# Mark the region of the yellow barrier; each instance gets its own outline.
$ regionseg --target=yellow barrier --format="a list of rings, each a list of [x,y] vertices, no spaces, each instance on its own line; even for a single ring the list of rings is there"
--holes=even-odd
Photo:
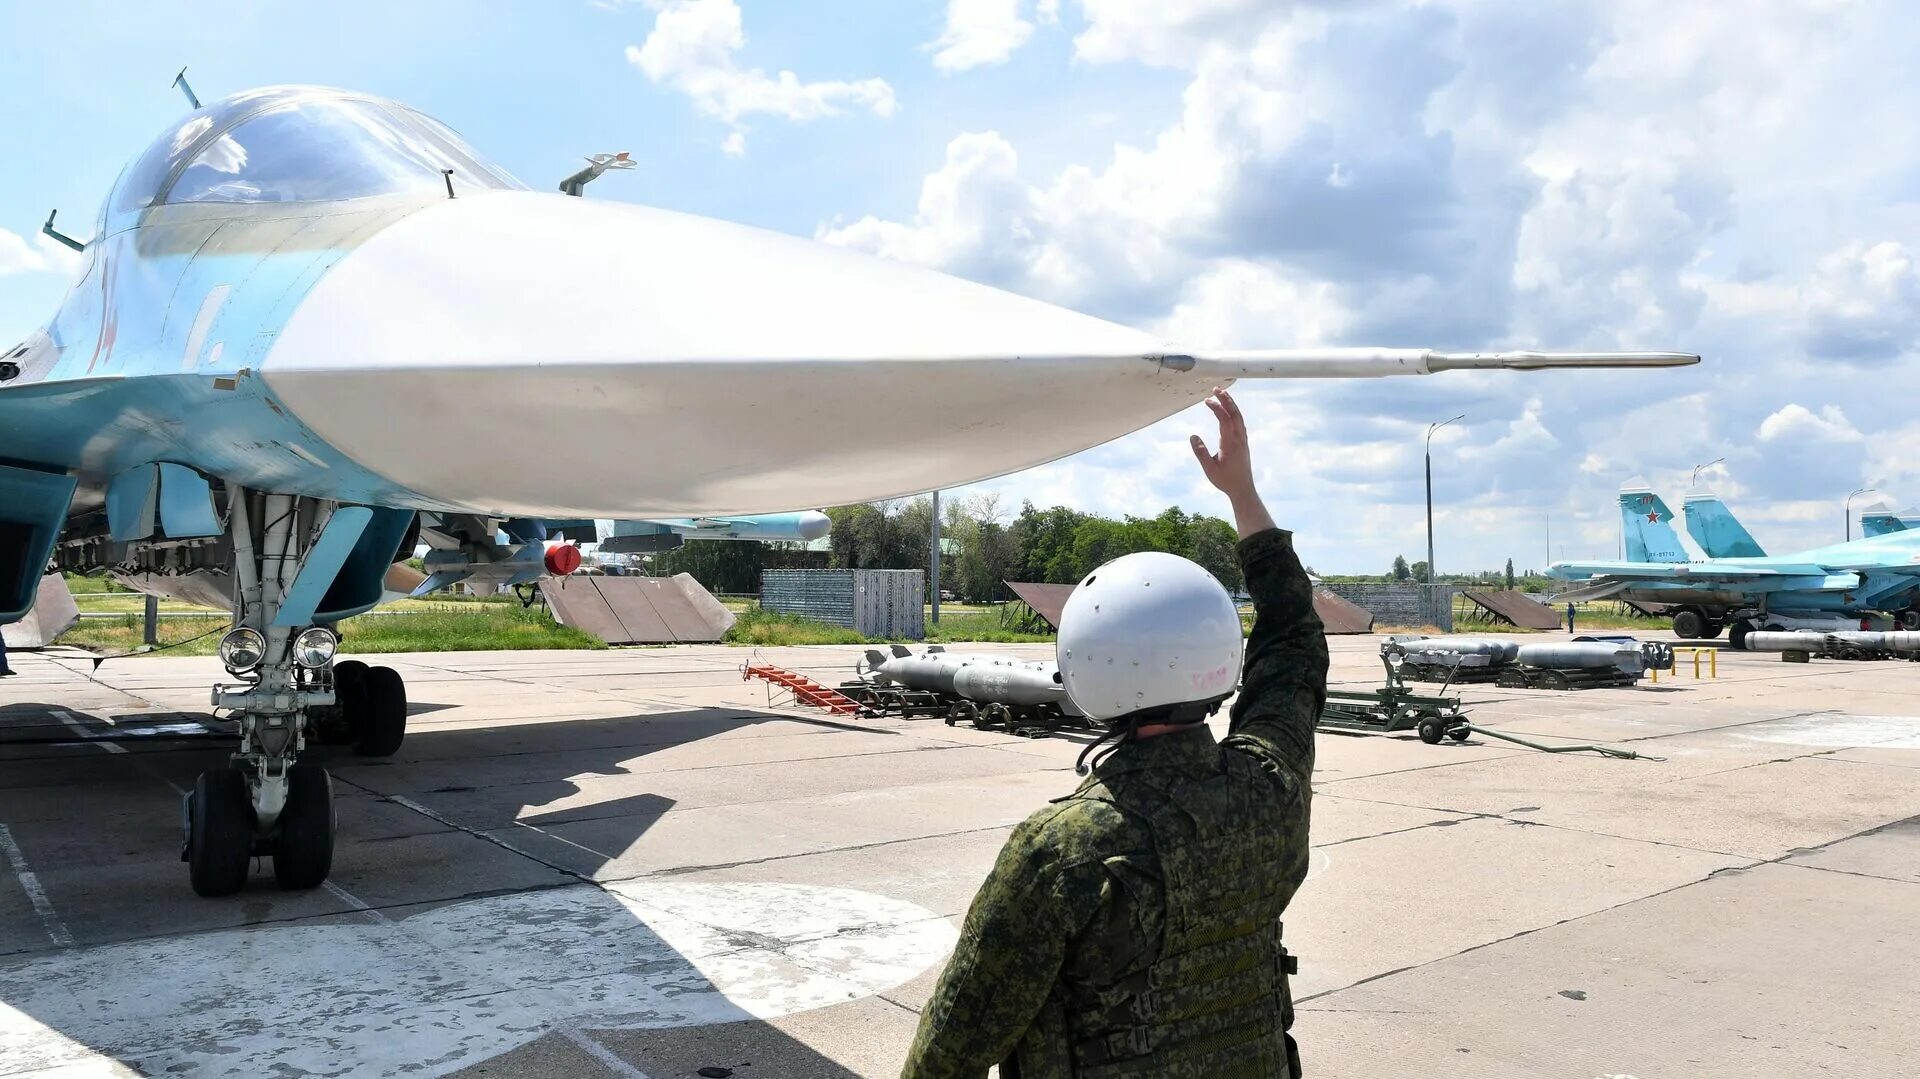
[[[1707,660],[1708,668],[1708,677],[1714,679],[1718,677],[1717,666],[1718,648],[1693,647],[1677,647],[1672,650],[1676,653],[1691,653],[1693,664],[1693,677],[1697,680],[1701,678],[1701,662],[1703,653]]]

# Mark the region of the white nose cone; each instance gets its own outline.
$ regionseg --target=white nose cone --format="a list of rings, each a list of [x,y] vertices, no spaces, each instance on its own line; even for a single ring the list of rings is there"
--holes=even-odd
[[[1099,444],[1177,411],[1206,393],[1207,379],[1160,369],[1161,342],[1123,327],[955,278],[784,235],[638,206],[515,191],[443,201],[377,233],[328,272],[295,311],[262,369],[273,392],[318,435],[374,473],[454,507],[521,515],[635,517],[755,513],[900,496],[1004,474]]]

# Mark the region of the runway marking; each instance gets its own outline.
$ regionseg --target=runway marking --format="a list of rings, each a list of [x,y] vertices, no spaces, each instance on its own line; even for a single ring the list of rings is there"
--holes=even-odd
[[[57,914],[51,902],[6,825],[0,823],[0,853],[4,853],[20,884],[53,943],[61,947],[72,947],[74,940],[71,933]]]
[[[628,1079],[650,1079],[647,1075],[623,1060],[590,1036],[572,1026],[562,1025],[555,1028],[556,1033],[587,1053],[611,1071]]]
[[[591,880],[584,875],[568,870],[517,846],[493,834],[461,824],[411,799],[398,795],[387,796],[392,802],[429,818],[445,826],[498,846],[508,851],[585,881]],[[604,860],[611,860],[610,856],[569,841],[561,840]],[[556,839],[560,837],[528,825],[530,830]]]
[[[331,894],[353,908],[367,915],[377,923],[388,925],[394,924],[382,913],[329,879],[323,882],[322,887]]]
[[[84,741],[97,745],[105,751],[113,753],[127,753],[125,748],[113,742],[100,740],[66,710],[49,710],[49,714],[73,731]]]
[[[605,861],[613,861],[612,856],[566,838],[555,833],[523,821],[515,820],[514,824],[519,827],[525,828],[538,834],[565,844]]]
[[[625,1077],[644,1076],[584,1031],[641,1031],[767,1020],[877,995],[907,982],[948,955],[958,936],[950,921],[914,903],[849,888],[768,883],[629,881],[536,889],[459,902],[381,921],[299,921],[31,954],[0,962],[0,1039],[9,1065],[19,1070],[89,1074],[116,1058],[139,1073],[253,1077],[278,1072],[382,1075],[445,1076],[556,1033]],[[112,986],[117,1006],[109,1008],[75,986]]]

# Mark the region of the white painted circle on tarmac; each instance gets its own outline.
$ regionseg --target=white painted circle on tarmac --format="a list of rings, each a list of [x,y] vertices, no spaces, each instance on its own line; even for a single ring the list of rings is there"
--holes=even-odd
[[[39,955],[0,967],[0,1073],[110,1075],[120,1060],[144,1073],[207,1076],[448,1074],[532,1041],[557,1025],[591,1029],[654,1029],[772,1018],[870,996],[910,979],[948,955],[957,937],[947,920],[915,904],[850,889],[766,883],[623,883],[516,893],[454,904],[377,925],[364,913],[288,926],[259,926]]]

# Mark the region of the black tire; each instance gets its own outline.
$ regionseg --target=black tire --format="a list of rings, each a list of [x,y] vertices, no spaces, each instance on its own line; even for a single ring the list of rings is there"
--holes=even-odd
[[[1424,742],[1431,745],[1440,743],[1445,733],[1444,728],[1438,720],[1434,719],[1421,720],[1416,729],[1419,737]]]
[[[1703,639],[1717,639],[1726,627],[1725,620],[1709,618],[1706,623]]]
[[[1699,639],[1706,636],[1707,619],[1698,611],[1689,608],[1676,611],[1672,617],[1672,628],[1675,635],[1684,639]]]
[[[407,718],[407,703],[404,683],[400,675],[390,667],[368,667],[363,680],[364,700],[355,724],[356,743],[355,752],[360,756],[379,757],[389,756],[398,750],[404,738]]]
[[[1737,650],[1743,650],[1747,636],[1752,632],[1754,627],[1749,621],[1741,620],[1731,624],[1728,629],[1728,639],[1730,647]]]
[[[1448,729],[1447,736],[1457,742],[1464,742],[1470,735],[1471,732],[1465,724]]]
[[[190,881],[195,892],[204,897],[226,896],[240,891],[247,879],[252,852],[254,815],[245,775],[234,768],[204,770],[197,778],[190,800],[188,850]]]
[[[334,845],[335,813],[330,776],[322,765],[311,763],[298,763],[289,770],[287,800],[278,819],[278,833],[272,857],[276,880],[282,889],[303,890],[319,886],[329,875]]]
[[[1910,608],[1900,613],[1898,617],[1898,625],[1905,630],[1920,630],[1920,608]]]
[[[368,667],[364,662],[349,659],[337,661],[332,668],[332,679],[336,702],[331,710],[309,711],[310,727],[315,742],[328,745],[351,745],[357,740],[359,716],[364,710],[364,677]]]

